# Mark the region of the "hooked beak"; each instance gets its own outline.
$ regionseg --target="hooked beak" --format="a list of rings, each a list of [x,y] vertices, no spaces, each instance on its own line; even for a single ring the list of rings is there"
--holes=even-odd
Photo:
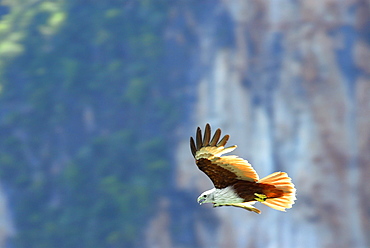
[[[200,205],[201,205],[205,202],[203,201],[206,201],[206,199],[202,197],[199,197],[201,198],[197,198],[199,199],[197,200]]]

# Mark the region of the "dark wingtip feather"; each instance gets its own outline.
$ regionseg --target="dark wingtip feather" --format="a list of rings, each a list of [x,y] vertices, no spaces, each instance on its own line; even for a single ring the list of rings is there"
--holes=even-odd
[[[197,151],[193,137],[190,137],[190,145],[191,151],[193,156],[195,157],[196,151]]]
[[[225,135],[220,141],[217,145],[218,147],[221,146],[225,146],[225,145],[229,139],[229,135]]]
[[[200,127],[197,128],[196,137],[196,147],[198,151],[202,146],[202,138],[201,131]]]
[[[211,128],[209,124],[207,123],[205,128],[203,142],[203,146],[205,146],[209,145],[211,132]]]
[[[208,144],[211,146],[216,146],[217,143],[221,135],[221,130],[218,128],[215,133],[210,143]]]

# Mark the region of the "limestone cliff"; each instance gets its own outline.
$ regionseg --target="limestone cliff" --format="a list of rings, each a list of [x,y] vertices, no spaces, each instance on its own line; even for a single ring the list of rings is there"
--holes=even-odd
[[[15,231],[14,224],[11,218],[10,209],[8,205],[8,200],[6,195],[4,192],[3,187],[0,187],[0,246],[1,248],[6,247],[8,239],[14,236],[15,235]]]
[[[369,2],[360,0],[348,1],[320,1],[302,0],[298,1],[224,0],[211,5],[204,1],[191,8],[176,7],[174,11],[174,18],[183,19],[192,36],[196,38],[199,47],[192,54],[194,63],[188,72],[194,74],[190,81],[196,85],[196,99],[192,110],[195,114],[191,124],[182,128],[176,158],[176,172],[175,189],[168,206],[159,207],[158,214],[152,222],[162,223],[163,245],[158,245],[158,236],[155,244],[148,238],[147,247],[286,247],[337,247],[368,247],[370,243],[370,179],[370,81]],[[213,209],[208,206],[196,206],[196,198],[199,193],[212,187],[210,180],[195,167],[188,146],[188,136],[193,135],[197,126],[203,127],[208,122],[215,128],[220,127],[231,136],[230,145],[238,144],[238,148],[235,153],[249,160],[261,177],[275,171],[284,170],[292,177],[297,189],[297,201],[293,208],[284,213],[261,206],[262,214],[258,215],[239,209],[226,207]],[[171,41],[186,44],[189,33],[179,30],[173,31],[179,39]]]

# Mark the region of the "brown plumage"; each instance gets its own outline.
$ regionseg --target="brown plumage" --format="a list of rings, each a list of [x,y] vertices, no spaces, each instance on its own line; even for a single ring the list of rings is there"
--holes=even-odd
[[[211,202],[216,206],[232,206],[241,207],[260,214],[260,211],[252,206],[257,200],[268,206],[278,210],[285,211],[286,208],[290,208],[294,204],[295,196],[295,189],[291,180],[285,172],[276,172],[264,178],[259,179],[258,175],[251,165],[245,160],[236,156],[221,156],[224,154],[234,150],[237,146],[225,147],[230,135],[226,135],[220,140],[221,134],[221,130],[217,129],[211,140],[211,129],[208,123],[205,128],[204,136],[202,137],[201,129],[198,127],[196,134],[196,143],[191,136],[190,141],[191,151],[196,161],[198,168],[206,174],[214,184],[216,188],[205,192],[198,198],[198,203]]]

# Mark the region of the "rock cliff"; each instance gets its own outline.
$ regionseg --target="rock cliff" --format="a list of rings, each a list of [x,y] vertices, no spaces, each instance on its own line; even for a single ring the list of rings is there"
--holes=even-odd
[[[370,218],[370,117],[370,79],[369,2],[360,0],[346,1],[320,1],[302,0],[298,1],[224,0],[214,5],[202,0],[190,9],[183,6],[174,9],[174,18],[184,20],[186,29],[172,30],[172,42],[186,44],[189,35],[197,41],[198,47],[190,53],[195,62],[190,69],[192,83],[196,86],[195,103],[191,104],[194,115],[193,124],[182,127],[176,154],[176,178],[172,195],[158,205],[158,213],[147,230],[147,247],[213,247],[218,248],[241,247],[308,247],[356,247],[361,248],[369,246]],[[293,208],[284,213],[261,206],[262,214],[258,215],[239,209],[227,207],[213,209],[209,206],[196,206],[197,195],[213,186],[208,178],[195,167],[188,146],[188,135],[194,135],[196,126],[203,127],[208,121],[214,129],[220,127],[231,136],[229,143],[239,145],[235,153],[251,162],[261,177],[275,171],[284,170],[292,177],[297,189],[297,201]],[[161,238],[150,235],[157,227],[163,228]]]

